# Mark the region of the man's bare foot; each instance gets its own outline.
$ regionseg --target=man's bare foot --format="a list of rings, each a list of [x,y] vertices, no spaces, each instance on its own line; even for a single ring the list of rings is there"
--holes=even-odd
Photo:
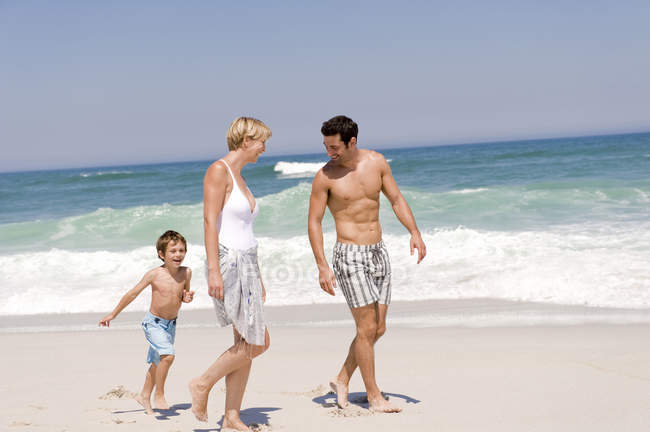
[[[150,401],[150,396],[145,398],[142,394],[138,394],[133,398],[145,409],[145,413],[148,415],[154,414]]]
[[[158,395],[154,394],[154,405],[156,409],[167,410],[171,409],[170,408],[164,396],[165,395]]]
[[[198,379],[192,379],[189,384],[189,389],[191,396],[191,410],[198,421],[204,422],[208,422],[207,407],[207,397],[209,392],[198,383]]]
[[[223,423],[222,425],[222,429],[228,429],[247,432],[252,432],[250,428],[245,424],[241,420],[239,417],[235,418],[228,418],[224,417]]]
[[[382,397],[376,400],[369,403],[369,410],[373,412],[386,413],[398,413],[402,411],[402,409],[393,405],[386,400]]]
[[[346,408],[349,404],[348,399],[348,386],[334,379],[329,383],[331,388],[337,396],[337,405],[342,409]]]

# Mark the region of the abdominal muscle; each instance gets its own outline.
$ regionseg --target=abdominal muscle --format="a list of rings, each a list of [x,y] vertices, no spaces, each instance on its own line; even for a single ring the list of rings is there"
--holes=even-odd
[[[347,243],[361,245],[369,245],[379,243],[382,239],[382,233],[380,224],[378,219],[363,222],[355,221],[349,218],[342,217],[342,215],[334,216],[336,226],[337,236],[337,241],[341,243]]]

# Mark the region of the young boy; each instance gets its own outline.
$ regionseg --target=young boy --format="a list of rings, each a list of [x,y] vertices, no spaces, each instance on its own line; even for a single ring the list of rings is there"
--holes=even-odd
[[[169,409],[164,394],[164,386],[168,371],[175,357],[173,344],[176,330],[176,319],[182,302],[188,303],[192,301],[194,292],[190,290],[191,269],[181,265],[186,253],[187,245],[185,238],[181,234],[170,230],[161,235],[156,243],[158,256],[163,261],[163,265],[147,272],[138,284],[123,296],[114,310],[100,321],[98,325],[108,327],[113,319],[143,291],[147,286],[151,285],[152,289],[151,305],[142,322],[142,326],[147,340],[150,346],[148,353],[147,362],[151,364],[147,372],[142,392],[134,399],[144,407],[147,414],[153,414],[150,400],[152,392],[155,386],[154,404],[157,409]]]

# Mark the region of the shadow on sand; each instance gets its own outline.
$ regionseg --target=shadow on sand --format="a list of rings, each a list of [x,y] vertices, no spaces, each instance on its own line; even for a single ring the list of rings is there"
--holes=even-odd
[[[177,411],[181,411],[189,409],[192,405],[188,403],[178,404],[172,405],[168,410],[154,408],[155,418],[159,420],[167,420],[171,417],[179,416],[181,414]],[[113,411],[112,414],[121,414],[139,412],[144,412],[143,408],[132,410]]]
[[[282,408],[270,407],[258,407],[254,408],[248,408],[241,411],[240,416],[243,422],[254,430],[253,425],[264,425],[269,424],[270,417],[267,413],[280,410]],[[216,432],[221,431],[224,418],[222,416],[218,423],[219,427],[218,428],[198,429],[193,429],[193,432]]]
[[[336,400],[336,394],[332,391],[324,395],[314,398],[311,400],[325,408],[337,407]],[[368,402],[366,392],[354,392],[348,394],[348,399],[351,404],[357,405],[363,408],[368,408]],[[409,403],[416,404],[421,402],[421,401],[406,395],[387,392],[382,392],[382,395],[389,401],[391,397],[403,399],[408,405]]]

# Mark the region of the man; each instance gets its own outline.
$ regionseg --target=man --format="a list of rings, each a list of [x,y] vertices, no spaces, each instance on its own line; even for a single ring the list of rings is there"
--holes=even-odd
[[[350,346],[347,357],[337,377],[330,384],[337,395],[337,403],[342,409],[348,405],[348,386],[350,378],[358,364],[366,389],[370,410],[381,412],[401,412],[400,408],[393,406],[384,398],[376,384],[374,362],[374,344],[385,332],[387,311],[391,296],[391,272],[389,258],[384,244],[379,219],[380,191],[388,198],[397,217],[411,234],[410,244],[411,254],[418,249],[418,264],[425,257],[426,249],[410,208],[399,190],[385,157],[377,152],[357,148],[358,125],[346,116],[337,116],[324,123],[321,129],[330,161],[317,173],[313,180],[308,219],[308,232],[311,245],[319,271],[319,282],[322,289],[333,296],[335,287],[341,288],[355,321],[357,333]],[[334,217],[337,235],[337,241],[334,248],[333,271],[329,267],[324,253],[322,227],[322,220],[326,205]]]

